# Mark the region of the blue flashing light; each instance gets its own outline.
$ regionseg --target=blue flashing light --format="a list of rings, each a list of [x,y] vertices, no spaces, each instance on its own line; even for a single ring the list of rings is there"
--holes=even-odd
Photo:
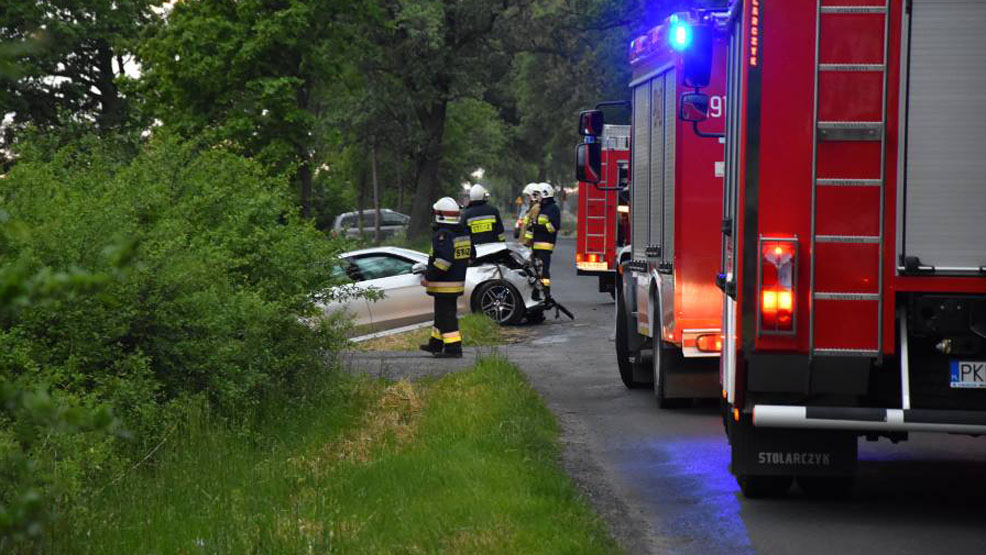
[[[675,17],[671,18],[668,34],[668,39],[671,47],[675,50],[682,51],[688,48],[692,42],[693,38],[693,30],[690,24]]]

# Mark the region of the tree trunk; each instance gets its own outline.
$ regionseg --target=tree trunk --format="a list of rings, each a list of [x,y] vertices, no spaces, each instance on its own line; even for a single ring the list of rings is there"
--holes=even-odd
[[[375,219],[374,226],[374,244],[379,246],[381,239],[381,223],[380,202],[379,187],[377,169],[377,150],[375,141],[371,143],[371,158],[372,192]]]
[[[296,176],[299,181],[300,189],[300,197],[302,217],[308,220],[312,215],[312,174],[310,160],[303,157],[303,162],[298,168]],[[299,152],[299,156],[304,156],[308,153]]]
[[[357,202],[357,215],[356,215],[359,239],[362,240],[364,233],[364,225],[363,212],[365,208],[366,175],[366,172],[361,163],[358,175],[357,185],[358,189]]]
[[[97,120],[100,130],[104,131],[115,128],[121,125],[125,118],[125,105],[115,81],[116,75],[113,69],[113,53],[112,48],[106,40],[99,39],[96,44],[95,59],[97,66],[95,77],[101,106]]]
[[[418,110],[418,118],[426,139],[424,147],[415,158],[416,170],[418,178],[411,211],[411,220],[408,232],[409,237],[419,237],[427,232],[430,225],[432,204],[436,201],[441,190],[441,164],[443,148],[443,139],[447,106],[447,100],[442,98],[429,106]]]
[[[398,192],[398,200],[397,204],[398,206],[397,210],[400,212],[404,212],[404,184],[402,178],[402,160],[400,155],[398,153],[396,165],[396,173]]]

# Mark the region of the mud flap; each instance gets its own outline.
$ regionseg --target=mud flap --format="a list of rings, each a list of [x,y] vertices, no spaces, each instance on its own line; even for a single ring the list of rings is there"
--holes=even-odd
[[[739,422],[729,419],[729,436],[732,454],[731,472],[737,476],[778,475],[799,476],[851,476],[855,474],[857,459],[857,439],[856,434],[838,431],[771,428],[755,428],[747,416]]]

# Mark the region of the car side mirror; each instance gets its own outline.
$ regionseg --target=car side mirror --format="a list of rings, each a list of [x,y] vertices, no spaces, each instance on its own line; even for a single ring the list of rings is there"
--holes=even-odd
[[[412,274],[424,274],[427,269],[427,264],[419,262],[413,265],[411,271]]]
[[[698,92],[692,92],[690,93],[685,93],[681,95],[680,118],[684,121],[697,123],[707,120],[709,109],[709,99],[708,95]]]
[[[602,181],[601,176],[601,143],[597,142],[587,142],[578,145],[576,156],[577,160],[576,171],[576,177],[578,181],[596,184]]]
[[[587,110],[581,112],[579,118],[579,134],[584,137],[588,136],[597,137],[602,135],[604,122],[603,112],[600,110]]]

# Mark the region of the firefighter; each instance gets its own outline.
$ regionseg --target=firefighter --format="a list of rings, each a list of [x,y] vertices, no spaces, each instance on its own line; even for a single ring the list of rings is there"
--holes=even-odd
[[[487,201],[490,196],[486,189],[480,184],[476,184],[470,190],[470,203],[462,214],[462,222],[468,229],[471,235],[472,245],[500,242],[505,242],[504,228],[499,211]]]
[[[434,297],[434,323],[429,343],[419,346],[421,350],[432,353],[436,358],[462,358],[461,336],[459,330],[457,316],[457,298],[463,294],[467,267],[470,259],[476,255],[469,233],[460,223],[460,207],[452,197],[442,197],[433,206],[434,221],[432,225],[434,232],[432,243],[432,251],[422,283],[428,295]]]
[[[521,243],[528,247],[532,246],[534,238],[533,228],[540,212],[541,188],[542,184],[533,182],[530,195],[531,199],[530,206],[524,218],[524,235]]]
[[[527,208],[519,213],[514,232],[514,238],[520,240],[522,244],[526,244],[524,236],[526,232],[528,219],[527,216],[530,210],[534,205],[533,194],[534,196],[534,190],[539,184],[531,182],[525,186],[522,193],[525,198]]]
[[[541,272],[542,282],[547,296],[550,296],[550,272],[551,258],[555,245],[558,231],[561,224],[561,215],[560,210],[554,199],[554,187],[547,183],[540,183],[540,209],[536,217],[532,217],[532,223],[533,239],[532,244],[533,256],[541,262],[542,268]]]

